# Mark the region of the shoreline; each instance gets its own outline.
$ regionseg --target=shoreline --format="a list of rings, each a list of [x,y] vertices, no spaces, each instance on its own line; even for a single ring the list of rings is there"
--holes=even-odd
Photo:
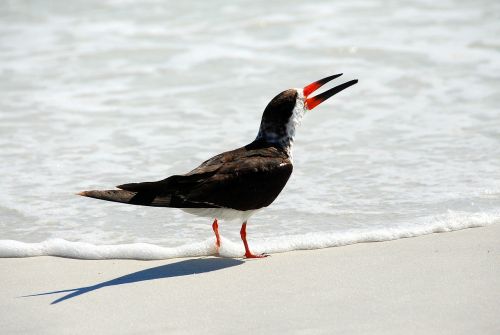
[[[16,258],[46,256],[51,256],[87,260],[163,260],[190,257],[217,256],[238,258],[243,256],[245,252],[239,237],[233,241],[221,235],[222,242],[218,256],[214,243],[214,236],[202,240],[176,246],[165,246],[141,242],[121,244],[101,244],[97,245],[82,241],[70,241],[59,238],[53,238],[39,242],[27,242],[5,239],[0,239],[0,258]],[[498,213],[480,213],[476,214],[466,213],[453,213],[449,212],[431,224],[395,228],[361,229],[352,229],[348,231],[318,232],[311,232],[300,235],[286,235],[275,238],[265,238],[255,239],[251,237],[251,250],[257,254],[274,254],[306,250],[315,250],[364,243],[393,241],[398,239],[411,238],[430,234],[448,232],[491,225],[500,222]]]
[[[374,243],[364,243],[332,248],[274,254],[265,259],[249,260],[210,257],[184,258],[154,261],[116,260],[82,260],[45,256],[30,258],[0,258],[0,326],[6,334],[17,333],[57,334],[67,333],[80,334],[87,333],[112,334],[118,333],[179,334],[287,333],[328,334],[336,332],[354,334],[397,334],[406,333],[429,334],[500,334],[500,243],[500,225],[494,224],[489,226]]]

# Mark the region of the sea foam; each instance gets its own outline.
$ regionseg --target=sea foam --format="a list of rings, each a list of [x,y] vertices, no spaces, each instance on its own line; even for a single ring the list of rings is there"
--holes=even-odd
[[[386,241],[434,233],[439,233],[484,226],[500,222],[500,216],[496,214],[471,214],[451,212],[447,214],[432,218],[432,222],[426,220],[425,224],[394,228],[387,228],[370,230],[366,229],[354,229],[336,232],[311,233],[302,235],[284,236],[277,238],[266,238],[259,241],[252,241],[251,245],[253,253],[262,253],[269,254],[286,252],[296,250],[308,250],[342,246],[359,243]],[[213,237],[197,243],[188,244],[177,247],[164,247],[152,244],[140,243],[113,245],[97,245],[81,242],[73,242],[62,239],[51,239],[37,243],[28,243],[11,240],[0,240],[0,257],[18,257],[53,256],[82,259],[126,259],[149,260],[216,255],[217,253]],[[222,257],[240,257],[244,256],[244,250],[241,242],[237,242],[221,237],[221,247],[218,254]]]

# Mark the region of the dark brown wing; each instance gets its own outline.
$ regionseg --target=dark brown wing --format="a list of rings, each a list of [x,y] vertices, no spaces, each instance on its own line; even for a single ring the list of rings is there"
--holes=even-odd
[[[275,200],[286,184],[294,168],[287,155],[272,147],[249,150],[244,148],[216,156],[205,162],[185,176],[190,177],[214,171],[213,175],[206,178],[188,191],[187,198],[194,202],[199,203],[211,204],[215,207],[222,207],[243,210],[257,209],[268,206]]]
[[[152,206],[186,208],[231,208],[239,210],[248,210],[261,208],[270,205],[279,194],[290,177],[293,167],[286,153],[274,147],[254,148],[249,146],[220,154],[202,163],[199,167],[184,175],[175,175],[160,181],[152,182],[126,184],[118,186],[121,190],[81,192],[83,195],[106,200],[122,202],[132,204]]]

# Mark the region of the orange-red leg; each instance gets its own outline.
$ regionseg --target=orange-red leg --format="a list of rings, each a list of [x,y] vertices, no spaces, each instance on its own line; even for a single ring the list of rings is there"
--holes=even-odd
[[[267,255],[256,255],[252,254],[249,248],[248,243],[246,239],[246,226],[247,222],[245,221],[242,226],[240,231],[240,235],[242,240],[244,244],[245,250],[245,258],[260,258],[267,257]]]
[[[218,221],[216,217],[212,225],[213,230],[215,234],[216,240],[216,245],[217,253],[221,245],[220,237],[218,229]]]

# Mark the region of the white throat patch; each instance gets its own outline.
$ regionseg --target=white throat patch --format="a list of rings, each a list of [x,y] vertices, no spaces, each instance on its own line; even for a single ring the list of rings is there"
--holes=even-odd
[[[295,136],[296,129],[301,123],[303,117],[306,111],[305,106],[305,99],[302,88],[296,88],[297,96],[296,103],[291,116],[286,126],[286,130],[287,134],[285,139],[283,139],[286,143],[286,149],[289,156],[292,161],[292,148]]]

